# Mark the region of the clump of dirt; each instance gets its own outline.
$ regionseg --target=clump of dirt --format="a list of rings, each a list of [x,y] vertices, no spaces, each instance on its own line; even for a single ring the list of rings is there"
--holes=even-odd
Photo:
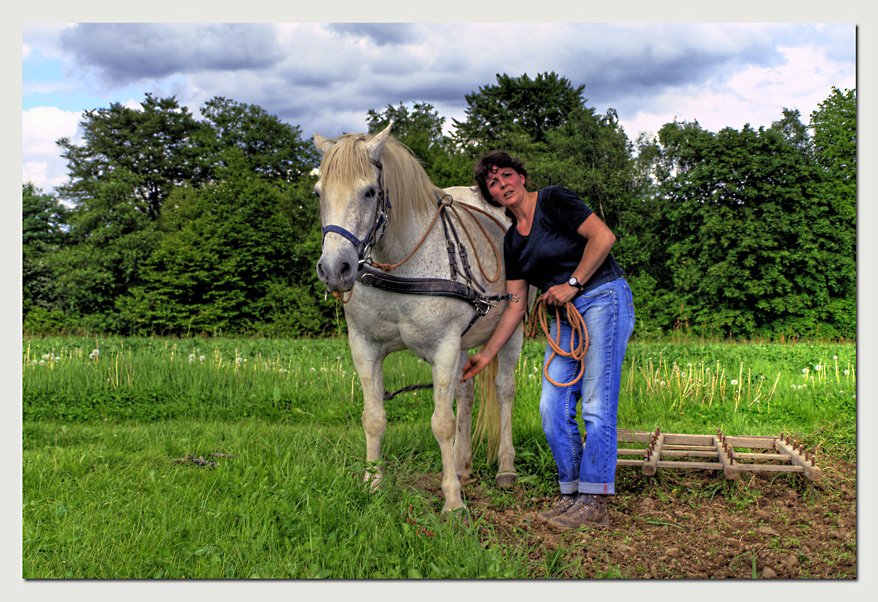
[[[465,500],[476,525],[481,524],[486,544],[526,553],[532,563],[532,578],[710,579],[721,578],[744,579],[857,579],[856,465],[823,457],[820,464],[822,478],[815,483],[796,473],[744,473],[736,480],[727,481],[721,472],[661,470],[654,476],[643,476],[637,467],[618,467],[615,496],[608,498],[610,526],[559,532],[536,519],[536,514],[552,504],[552,496],[533,496],[534,488],[518,484],[508,490],[497,490],[488,474],[463,487]],[[440,475],[425,475],[417,485],[423,492],[441,499]]]

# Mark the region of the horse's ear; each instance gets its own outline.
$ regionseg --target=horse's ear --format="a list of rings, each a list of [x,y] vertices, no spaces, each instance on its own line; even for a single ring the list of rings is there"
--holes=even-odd
[[[377,134],[370,140],[366,144],[370,159],[375,163],[380,163],[380,157],[393,125],[393,121],[391,121],[389,125],[383,130]]]
[[[334,143],[326,138],[319,134],[315,133],[313,137],[314,137],[314,142],[316,147],[321,154],[325,154],[333,145]]]

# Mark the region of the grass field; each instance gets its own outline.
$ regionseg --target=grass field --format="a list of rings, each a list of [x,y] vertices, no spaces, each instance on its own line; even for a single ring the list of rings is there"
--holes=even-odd
[[[366,449],[360,420],[362,393],[344,340],[25,338],[23,348],[23,572],[25,578],[354,578],[531,578],[553,574],[529,551],[526,537],[516,546],[491,538],[491,527],[476,516],[470,528],[438,518],[438,505],[413,486],[414,476],[441,471],[439,452],[428,423],[433,401],[429,391],[406,394],[386,403],[389,424],[382,448],[390,471],[382,489],[370,494],[361,483]],[[625,360],[619,427],[670,432],[774,435],[788,431],[820,454],[851,460],[856,454],[856,346],[846,344],[633,343]],[[514,439],[521,487],[534,496],[550,495],[555,489],[554,465],[543,438],[537,411],[543,344],[528,340],[520,361],[514,420]],[[386,359],[387,390],[430,381],[429,366],[405,352]],[[480,450],[475,457],[477,476],[489,485],[494,474]]]

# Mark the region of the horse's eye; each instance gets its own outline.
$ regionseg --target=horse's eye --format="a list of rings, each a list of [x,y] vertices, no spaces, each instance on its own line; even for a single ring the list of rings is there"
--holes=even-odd
[[[313,190],[313,193],[319,197],[320,195],[320,191],[319,187],[315,187]]]
[[[370,187],[366,192],[365,194],[366,198],[367,198],[371,199],[375,197],[376,193],[376,189],[374,187]]]

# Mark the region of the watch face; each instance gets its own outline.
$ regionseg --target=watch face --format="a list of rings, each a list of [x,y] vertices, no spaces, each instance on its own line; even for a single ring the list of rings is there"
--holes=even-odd
[[[576,278],[574,277],[573,277],[568,280],[568,284],[571,286],[576,287],[578,286],[578,282]]]

